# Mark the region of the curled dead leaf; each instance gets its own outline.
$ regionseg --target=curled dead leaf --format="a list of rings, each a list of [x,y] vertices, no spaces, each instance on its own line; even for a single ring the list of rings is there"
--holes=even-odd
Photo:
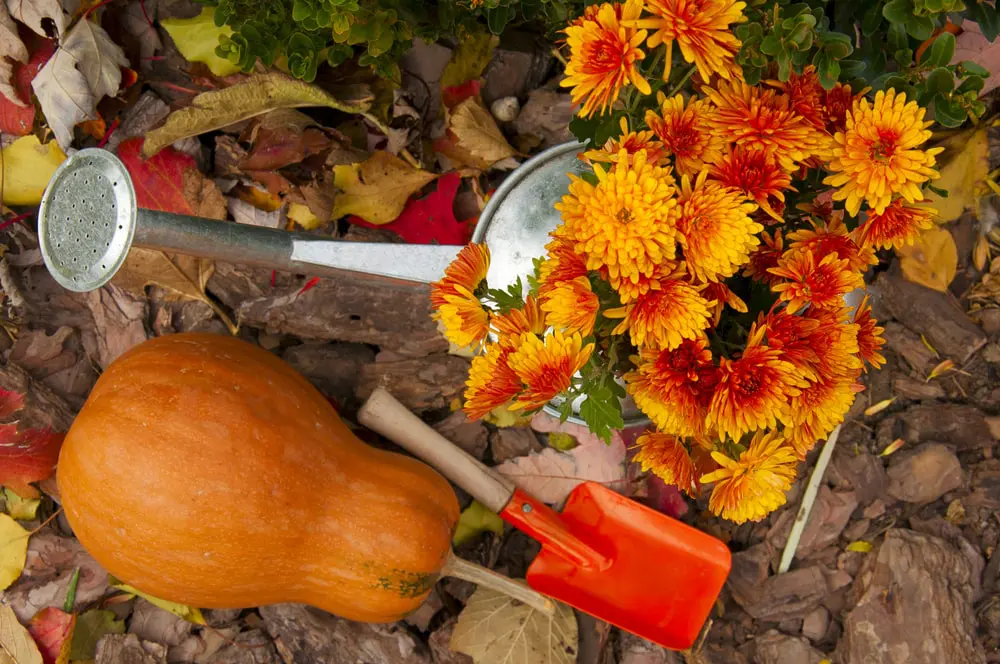
[[[0,664],[43,664],[43,660],[39,650],[28,631],[19,622],[13,610],[6,605],[0,604]]]
[[[485,171],[498,163],[518,155],[517,151],[509,144],[497,125],[495,119],[483,105],[479,97],[470,97],[459,104],[450,112],[448,119],[448,140],[436,142],[436,147],[447,156],[463,165]]]
[[[377,151],[363,163],[333,166],[335,185],[339,190],[334,200],[330,218],[336,219],[352,213],[370,223],[378,225],[386,224],[396,219],[403,210],[410,196],[439,176],[433,173],[413,167],[397,157],[383,151]]]

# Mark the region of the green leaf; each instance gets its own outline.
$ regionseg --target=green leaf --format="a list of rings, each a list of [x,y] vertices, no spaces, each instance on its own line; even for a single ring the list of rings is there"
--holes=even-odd
[[[959,93],[963,93],[971,91],[979,92],[983,89],[985,82],[983,78],[977,75],[967,76],[957,90]]]
[[[853,46],[849,36],[836,32],[827,32],[822,35],[823,50],[836,60],[850,55],[853,51]]]
[[[500,517],[477,501],[474,500],[460,515],[452,541],[453,546],[459,546],[469,541],[481,533],[487,531],[492,532],[499,536],[503,536],[504,522]]]
[[[499,42],[499,38],[483,30],[482,32],[468,32],[459,43],[445,69],[440,80],[440,85],[442,89],[459,85],[480,77],[492,58],[495,49]]]
[[[508,23],[514,18],[515,12],[514,7],[503,5],[486,11],[487,24],[491,32],[496,35],[501,34]]]
[[[905,24],[908,18],[913,15],[914,8],[911,0],[890,0],[890,2],[886,3],[882,10],[883,17],[892,24]]]
[[[587,397],[580,406],[580,415],[584,420],[592,433],[600,438],[606,443],[610,443],[612,432],[624,428],[624,422],[622,417],[621,404],[609,388],[603,387],[588,392]]]
[[[768,34],[762,41],[760,45],[760,51],[765,54],[773,56],[778,54],[782,49],[781,41],[775,34]]]
[[[870,37],[876,32],[880,25],[883,18],[881,3],[876,3],[863,15],[861,27],[862,33],[865,37]]]
[[[960,126],[964,123],[967,118],[967,114],[963,108],[945,97],[940,97],[935,100],[933,107],[935,120],[944,127],[953,128]]]
[[[905,25],[907,32],[911,37],[920,41],[924,41],[932,36],[934,29],[934,22],[930,17],[912,15],[907,18]]]
[[[920,64],[924,64],[932,66],[943,67],[949,65],[954,55],[955,45],[955,37],[952,33],[944,32],[936,38],[929,48],[924,51]]]
[[[107,610],[98,610],[94,609],[86,612],[77,617],[72,639],[70,651],[70,660],[74,662],[78,660],[94,660],[98,641],[107,634],[125,634],[125,624],[123,620],[119,620],[114,612]]]
[[[521,308],[525,302],[522,279],[519,276],[517,280],[514,284],[509,285],[506,290],[498,289],[489,289],[488,294],[496,303],[500,310],[500,314],[505,314],[512,310]]]
[[[913,59],[913,51],[908,48],[896,51],[893,56],[895,61],[902,67],[905,68],[911,64]]]
[[[205,63],[212,73],[218,76],[226,76],[240,72],[240,66],[216,54],[216,48],[220,43],[220,36],[231,37],[234,31],[226,25],[218,26],[215,21],[213,8],[205,7],[198,16],[186,19],[178,18],[163,19],[159,22],[173,40],[178,50],[188,61]]]
[[[567,452],[573,449],[579,445],[579,443],[575,437],[570,434],[561,432],[551,432],[548,437],[548,442],[549,446],[563,452]]]
[[[887,40],[889,51],[893,53],[908,48],[909,43],[904,23],[894,23],[889,26],[887,33]]]
[[[925,82],[926,89],[930,92],[937,94],[945,94],[952,91],[954,87],[954,77],[951,71],[945,67],[938,67],[929,74]]]
[[[8,488],[4,487],[3,492],[8,514],[14,519],[24,521],[29,521],[35,519],[37,511],[41,503],[40,499],[26,499],[21,497],[12,490]]]
[[[925,187],[932,192],[939,196],[943,198],[947,198],[949,194],[947,190],[939,188],[929,183],[925,183]]]
[[[968,74],[981,77],[985,79],[990,76],[990,71],[977,63],[970,61],[961,61],[958,66]]]
[[[200,625],[205,625],[207,624],[200,609],[191,607],[186,605],[161,599],[122,582],[112,577],[109,577],[109,585],[114,588],[131,595],[139,596],[160,608],[170,612],[179,617],[193,624]]]

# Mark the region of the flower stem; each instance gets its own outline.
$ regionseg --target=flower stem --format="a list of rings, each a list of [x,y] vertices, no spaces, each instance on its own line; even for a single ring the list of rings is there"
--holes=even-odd
[[[696,66],[692,65],[680,80],[671,90],[667,95],[667,97],[672,97],[678,93],[685,85],[689,80],[696,70]]]

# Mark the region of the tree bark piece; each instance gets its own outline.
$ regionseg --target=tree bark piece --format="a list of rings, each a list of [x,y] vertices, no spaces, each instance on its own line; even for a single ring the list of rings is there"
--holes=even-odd
[[[421,358],[380,361],[362,367],[356,394],[360,401],[366,400],[377,387],[383,386],[395,397],[408,408],[415,411],[447,407],[453,399],[461,397],[469,368],[469,360],[446,354],[436,354]]]
[[[97,646],[95,664],[167,664],[167,650],[165,646],[158,644],[139,640],[137,636],[133,634],[122,635],[110,634],[101,638]]]

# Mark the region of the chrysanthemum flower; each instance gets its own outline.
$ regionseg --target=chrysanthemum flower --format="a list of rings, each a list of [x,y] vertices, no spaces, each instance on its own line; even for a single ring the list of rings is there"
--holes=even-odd
[[[636,445],[640,448],[633,460],[641,464],[642,472],[651,471],[666,483],[677,487],[692,497],[699,495],[700,488],[696,480],[696,471],[689,452],[682,441],[675,436],[656,432],[645,432],[636,439]]]
[[[756,433],[747,450],[741,454],[739,460],[734,460],[718,452],[713,452],[712,457],[722,467],[701,477],[701,484],[715,483],[709,503],[710,510],[715,514],[739,524],[749,521],[758,521],[785,503],[785,494],[790,488],[796,474],[797,461],[793,449],[778,431]]]
[[[819,129],[825,129],[826,125],[824,104],[823,100],[824,92],[814,65],[807,65],[801,74],[792,71],[787,82],[782,82],[778,80],[768,80],[767,83],[783,91],[789,98],[791,110]]]
[[[770,269],[770,273],[787,280],[771,287],[772,291],[780,295],[780,300],[788,302],[788,312],[793,313],[808,304],[818,307],[833,307],[842,304],[843,295],[864,285],[862,274],[851,268],[849,262],[840,258],[835,254],[828,254],[817,263],[812,251],[787,251],[780,261],[778,266]]]
[[[706,100],[693,97],[689,98],[686,106],[681,93],[668,99],[662,92],[657,94],[660,107],[660,113],[650,110],[646,111],[645,122],[661,141],[667,153],[673,156],[676,173],[683,175],[693,175],[700,171],[706,164],[714,162],[721,158],[724,141],[712,131],[714,116],[714,107]]]
[[[731,276],[743,265],[749,261],[749,254],[760,244],[756,234],[762,231],[764,227],[749,216],[756,208],[755,204],[746,202],[741,191],[707,180],[708,170],[701,172],[693,184],[688,176],[684,176],[678,200],[680,213],[677,223],[678,241],[683,248],[688,272],[697,279],[703,281],[714,281]]]
[[[715,163],[710,166],[710,175],[724,185],[738,189],[748,198],[753,200],[770,216],[778,222],[784,222],[783,218],[772,207],[771,198],[784,203],[785,199],[784,190],[791,189],[791,176],[778,163],[773,153],[766,150],[737,144],[733,146]]]
[[[696,339],[710,326],[711,308],[715,303],[704,299],[697,287],[679,278],[679,273],[675,273],[659,280],[659,287],[651,290],[623,307],[606,310],[604,314],[607,318],[623,318],[622,322],[614,329],[613,334],[621,334],[627,330],[633,343],[638,347],[649,346],[655,348],[674,349],[685,339]]]
[[[623,25],[639,18],[643,4],[642,0],[627,0],[623,3],[605,3],[590,9],[583,17],[566,28],[567,42],[570,48],[570,57],[561,86],[572,87],[571,96],[574,104],[585,100],[580,113],[588,118],[599,109],[603,113],[613,105],[623,88],[631,83],[643,94],[651,94],[650,86],[638,71],[638,64],[645,56],[639,47],[646,38],[646,31]]]
[[[751,336],[743,353],[738,359],[720,358],[719,381],[709,406],[708,423],[716,428],[721,435],[727,435],[738,441],[744,433],[759,429],[774,428],[779,420],[786,423],[789,419],[788,408],[789,399],[798,394],[800,388],[808,385],[791,363],[781,359],[781,351],[762,345],[763,329],[755,335]]]
[[[588,360],[594,348],[593,342],[583,346],[581,334],[564,335],[558,329],[542,339],[532,334],[523,334],[516,350],[508,356],[508,364],[524,385],[524,389],[509,409],[513,410],[534,410],[541,407],[570,386],[572,378]]]
[[[865,222],[855,230],[855,236],[860,244],[873,249],[894,247],[899,248],[912,244],[924,231],[934,227],[933,217],[937,215],[936,209],[905,204],[902,199],[896,198],[881,214],[870,211]]]
[[[649,48],[655,48],[661,43],[666,43],[664,81],[670,77],[673,42],[677,43],[686,62],[695,64],[702,79],[707,83],[714,73],[727,80],[742,78],[742,73],[735,61],[735,55],[740,47],[740,42],[732,33],[730,25],[747,21],[742,12],[747,3],[730,0],[646,0],[646,10],[653,15],[633,23],[638,27],[655,30],[648,39]]]
[[[790,409],[792,422],[786,433],[796,452],[799,459],[803,459],[817,441],[827,436],[837,424],[841,423],[854,402],[855,395],[862,387],[856,384],[853,376],[833,376],[825,375],[812,382],[797,395],[792,397]]]
[[[862,365],[859,353],[858,334],[861,327],[851,321],[849,308],[845,306],[826,308],[810,307],[801,314],[803,318],[816,321],[820,324],[812,333],[812,344],[817,353],[818,359],[814,367],[817,374],[824,375],[846,375],[858,372]]]
[[[784,253],[783,240],[780,230],[775,230],[773,237],[765,231],[760,236],[762,243],[755,251],[750,254],[749,260],[743,272],[744,276],[750,277],[757,281],[770,285],[778,283],[782,280],[769,272],[770,268],[776,267]]]
[[[621,135],[616,138],[609,138],[603,147],[598,150],[588,150],[582,154],[582,158],[588,162],[615,163],[619,159],[621,151],[625,150],[629,162],[638,151],[646,151],[648,163],[660,164],[667,156],[663,143],[654,139],[654,132],[649,130],[637,131],[629,131],[627,118],[623,117],[620,121]]]
[[[555,287],[558,283],[586,276],[588,272],[585,259],[573,249],[573,243],[561,236],[564,232],[564,227],[560,226],[553,234],[557,237],[546,245],[547,253],[539,268],[539,295],[543,294],[547,290]]]
[[[479,348],[485,340],[489,331],[489,313],[480,300],[470,293],[445,296],[446,303],[440,306],[433,315],[434,319],[441,321],[445,337],[452,343],[461,348]],[[458,286],[459,291],[465,288]]]
[[[724,306],[728,306],[732,309],[740,313],[747,313],[748,309],[746,303],[739,297],[727,286],[725,282],[710,282],[701,293],[704,299],[715,302],[712,309],[712,326],[718,326]]]
[[[652,290],[658,289],[660,280],[663,274],[670,274],[676,270],[678,264],[673,261],[666,261],[650,276],[640,274],[634,281],[629,279],[619,279],[613,286],[618,294],[622,304],[627,304]],[[602,268],[600,272],[602,278],[606,281],[612,281],[606,269]]]
[[[469,419],[479,419],[498,407],[508,403],[522,388],[521,381],[508,365],[509,352],[497,344],[488,344],[484,353],[473,357],[469,374],[466,384],[464,411]]]
[[[812,229],[801,229],[788,234],[786,238],[790,241],[789,250],[794,251],[810,250],[814,256],[825,256],[832,253],[841,259],[847,260],[851,269],[861,273],[865,272],[869,266],[876,264],[878,260],[873,250],[867,246],[860,246],[853,240],[841,218],[831,218],[829,222],[822,224],[812,222]]]
[[[863,96],[862,94],[853,94],[850,85],[837,82],[832,89],[823,92],[823,106],[825,127],[829,133],[845,132],[847,123],[847,116],[855,101]]]
[[[857,334],[858,353],[863,360],[874,368],[878,368],[886,363],[886,359],[880,351],[886,340],[881,336],[885,329],[879,325],[872,315],[867,293],[855,312],[854,323],[859,326]]]
[[[613,286],[621,279],[636,281],[640,275],[651,276],[657,267],[675,255],[674,229],[679,212],[674,195],[674,181],[668,169],[648,164],[645,152],[638,152],[629,165],[623,151],[621,159],[606,172],[599,163],[593,166],[598,182],[596,186],[572,175],[568,193],[555,207],[562,212],[563,224],[557,231],[559,237],[572,242],[576,252],[584,256],[587,268],[594,271],[606,266]]]
[[[830,140],[826,133],[813,126],[804,118],[791,110],[787,96],[778,94],[776,90],[755,86],[750,86],[740,80],[728,83],[720,82],[716,89],[705,87],[704,91],[717,107],[715,131],[727,141],[751,148],[762,148],[773,153],[784,169],[794,171],[797,164],[815,155],[823,156],[829,148]]]
[[[816,340],[815,333],[821,322],[803,316],[793,315],[782,309],[775,309],[766,315],[761,314],[753,331],[763,328],[765,333],[767,346],[780,352],[780,359],[787,361],[793,365],[803,377],[813,380],[816,376],[816,368],[819,363],[819,356],[814,344]]]
[[[832,172],[823,182],[839,188],[834,194],[834,200],[846,200],[846,209],[851,216],[857,215],[863,200],[878,214],[883,213],[897,194],[913,204],[923,199],[920,189],[923,182],[940,177],[935,168],[935,155],[943,151],[941,147],[924,150],[919,147],[933,135],[929,128],[934,122],[924,120],[925,110],[914,101],[907,103],[905,94],[891,90],[877,92],[873,106],[865,98],[855,102],[847,120],[846,130],[835,134],[831,160],[828,167]]]
[[[469,244],[460,251],[458,255],[445,270],[445,277],[441,280],[432,284],[430,296],[432,307],[436,309],[447,303],[447,296],[460,295],[466,293],[475,293],[486,278],[490,262],[490,253],[486,244]],[[457,287],[462,287],[461,293]]]
[[[598,296],[592,291],[588,277],[579,277],[575,279],[556,283],[554,287],[548,290],[542,298],[541,308],[546,314],[546,323],[569,333],[577,332],[585,337],[590,335],[594,327],[600,303]]]
[[[639,356],[633,358],[637,368],[625,375],[626,386],[640,410],[648,416],[658,429],[666,433],[699,438],[705,434],[705,422],[709,406],[717,381],[717,372],[706,338],[685,341],[674,350],[641,349]]]
[[[491,327],[497,335],[499,344],[509,350],[514,350],[520,340],[522,334],[529,333],[540,336],[544,334],[546,327],[545,316],[536,297],[528,295],[523,306],[518,309],[513,309],[503,315],[496,315],[491,318]]]

